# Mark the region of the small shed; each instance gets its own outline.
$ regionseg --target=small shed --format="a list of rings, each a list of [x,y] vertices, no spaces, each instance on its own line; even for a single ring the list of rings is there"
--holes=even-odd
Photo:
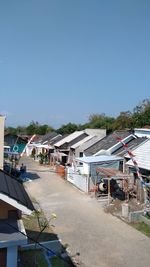
[[[95,181],[97,177],[96,169],[100,167],[111,168],[113,168],[119,170],[120,164],[123,160],[123,158],[115,156],[109,155],[110,156],[102,155],[100,156],[93,156],[76,158],[75,162],[73,163],[71,167],[67,167],[67,180],[68,180],[85,192],[90,192],[90,191],[93,187],[95,185]]]

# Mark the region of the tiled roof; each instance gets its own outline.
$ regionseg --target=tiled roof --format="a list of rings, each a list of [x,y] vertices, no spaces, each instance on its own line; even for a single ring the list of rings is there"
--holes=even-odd
[[[115,132],[110,134],[94,144],[88,148],[89,149],[84,150],[84,154],[87,156],[93,155],[100,151],[101,150],[106,150],[110,148],[119,142],[117,141],[116,136],[118,136],[123,139],[130,135],[131,134],[133,133],[130,131],[115,131]]]
[[[75,139],[84,133],[84,131],[77,131],[73,132],[72,134],[70,134],[61,140],[56,143],[55,144],[56,147],[59,147],[66,143],[68,143]]]
[[[24,188],[23,184],[22,184],[10,175],[1,170],[0,171],[0,193],[1,193],[9,197],[14,200],[15,200],[20,204],[32,211],[34,210],[33,204],[32,203],[27,193]]]
[[[102,140],[102,138],[98,136],[93,136],[92,138],[84,143],[80,146],[81,150],[83,151],[87,149],[97,142],[101,140]]]
[[[92,136],[86,136],[85,138],[76,143],[71,146],[72,149],[76,149],[77,148],[86,142],[92,139],[94,137]]]
[[[50,132],[46,134],[47,135],[42,136],[40,142],[50,141],[52,139],[58,135],[58,133],[54,132]]]
[[[89,135],[85,134],[87,133],[83,133],[81,134],[72,140],[69,141],[71,142],[67,142],[60,146],[61,149],[67,149],[71,147],[73,145],[77,143]]]
[[[53,145],[57,142],[61,140],[65,137],[67,136],[63,136],[59,135],[57,136],[50,141],[50,144]]]

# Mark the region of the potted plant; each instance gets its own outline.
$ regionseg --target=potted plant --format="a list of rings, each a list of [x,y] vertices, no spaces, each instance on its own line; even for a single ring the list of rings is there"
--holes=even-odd
[[[41,153],[37,156],[40,158],[39,161],[40,164],[43,164],[45,157],[45,155],[44,154],[40,152]]]

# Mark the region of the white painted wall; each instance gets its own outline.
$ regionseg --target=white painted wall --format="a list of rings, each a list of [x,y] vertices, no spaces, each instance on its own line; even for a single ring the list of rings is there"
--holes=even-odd
[[[0,115],[0,169],[3,169],[3,165],[4,155],[4,127],[5,117]]]
[[[89,175],[90,169],[90,165],[86,163],[83,163],[83,172],[85,175]]]
[[[86,134],[87,133],[88,135],[99,136],[102,138],[106,136],[106,129],[90,129],[88,128],[84,130]]]
[[[144,137],[147,136],[145,137],[150,138],[150,129],[142,128],[141,129],[135,128],[134,130],[134,134],[139,137]]]
[[[87,176],[80,174],[74,172],[73,168],[69,167],[67,169],[67,180],[71,183],[75,185],[77,187],[84,192],[88,193],[88,183],[89,181],[88,176]]]

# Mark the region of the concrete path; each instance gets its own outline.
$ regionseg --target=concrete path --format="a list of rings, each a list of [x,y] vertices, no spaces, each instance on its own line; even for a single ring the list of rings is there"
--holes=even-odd
[[[117,218],[105,213],[100,203],[96,201],[96,199],[86,195],[58,176],[47,168],[40,166],[31,159],[23,159],[24,164],[27,165],[27,171],[30,171],[32,178],[36,177],[36,179],[31,182],[24,183],[29,194],[33,196],[39,202],[47,217],[49,218],[51,213],[55,212],[57,214],[57,218],[55,222],[55,232],[62,241],[63,244],[67,243],[72,256],[78,252],[80,253],[79,260],[82,264],[79,266],[92,267],[150,267],[150,239]]]

